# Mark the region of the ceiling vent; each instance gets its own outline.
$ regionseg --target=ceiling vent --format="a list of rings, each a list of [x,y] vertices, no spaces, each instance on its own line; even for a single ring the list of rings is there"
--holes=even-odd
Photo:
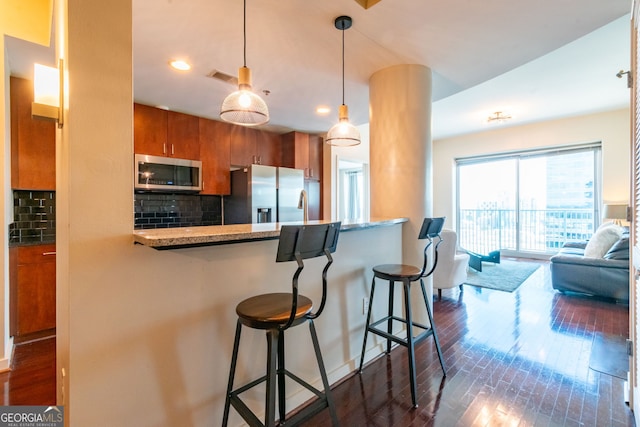
[[[207,74],[207,77],[220,80],[226,83],[236,86],[238,85],[238,80],[236,76],[230,75],[215,69],[213,70]]]

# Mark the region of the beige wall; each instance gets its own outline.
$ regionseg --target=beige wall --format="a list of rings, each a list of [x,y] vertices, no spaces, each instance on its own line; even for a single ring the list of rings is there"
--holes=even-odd
[[[450,227],[455,227],[455,158],[530,149],[541,147],[560,146],[601,141],[602,145],[603,201],[628,201],[630,192],[630,121],[628,108],[614,111],[520,126],[509,127],[461,136],[437,140],[433,143],[434,199],[434,216],[446,215]]]

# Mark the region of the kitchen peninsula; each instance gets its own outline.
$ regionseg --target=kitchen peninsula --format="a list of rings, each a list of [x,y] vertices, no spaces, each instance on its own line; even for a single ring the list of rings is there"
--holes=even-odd
[[[129,278],[132,292],[137,292],[136,280],[153,283],[153,294],[149,294],[150,307],[161,305],[170,313],[182,313],[171,317],[174,321],[156,326],[168,332],[163,346],[155,347],[155,351],[170,352],[173,364],[163,367],[163,382],[176,385],[189,396],[188,405],[206,406],[209,423],[221,421],[232,350],[236,319],[235,306],[244,299],[263,292],[286,292],[291,290],[291,280],[296,265],[275,262],[281,223],[265,223],[144,230],[135,230],[133,236],[138,267],[134,278]],[[366,317],[362,301],[369,296],[373,265],[402,262],[402,241],[403,227],[411,226],[405,217],[343,223],[333,263],[328,273],[328,292],[324,314],[315,322],[329,380],[332,385],[353,373],[359,361]],[[235,382],[239,384],[264,374],[264,363],[255,363],[266,359],[266,345],[263,332],[244,329]],[[288,368],[321,389],[319,373],[316,366],[308,361],[314,359],[313,349],[306,328],[297,328],[287,332],[287,339],[297,351],[287,356]],[[323,258],[306,260],[299,282],[300,292],[319,304]],[[314,396],[294,383],[287,387],[287,409],[292,410]],[[367,360],[382,354],[383,339],[368,342]],[[260,407],[264,398],[259,392],[248,391],[246,399]],[[373,306],[374,314],[386,311],[386,303],[380,298],[381,304]],[[230,425],[239,425],[240,418],[232,411]],[[312,224],[330,221],[308,221]]]
[[[292,224],[296,225],[302,222],[284,223],[236,224],[231,225],[186,227],[181,227],[134,231],[134,242],[140,244],[161,250],[225,244],[264,240],[273,240],[279,237],[281,225]],[[367,221],[360,220],[342,221],[340,232],[398,224],[406,222],[407,218],[397,218],[393,219],[371,219]],[[309,224],[327,223],[331,221],[316,220],[306,222]]]

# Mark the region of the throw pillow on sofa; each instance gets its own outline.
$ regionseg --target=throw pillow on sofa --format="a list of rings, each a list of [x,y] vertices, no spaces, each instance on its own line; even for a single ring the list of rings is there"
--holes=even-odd
[[[604,227],[600,227],[588,242],[585,248],[584,255],[585,257],[596,258],[602,258],[609,250],[622,236],[622,228],[618,226],[608,226]]]

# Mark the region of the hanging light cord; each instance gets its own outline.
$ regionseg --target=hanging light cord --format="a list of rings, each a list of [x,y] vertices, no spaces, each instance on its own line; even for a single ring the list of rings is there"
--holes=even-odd
[[[345,31],[344,26],[344,22],[342,25],[342,105],[346,104],[345,103],[345,95],[344,97],[345,91],[345,50],[344,35]]]
[[[244,0],[243,13],[243,64],[245,68],[246,66],[246,0]]]

